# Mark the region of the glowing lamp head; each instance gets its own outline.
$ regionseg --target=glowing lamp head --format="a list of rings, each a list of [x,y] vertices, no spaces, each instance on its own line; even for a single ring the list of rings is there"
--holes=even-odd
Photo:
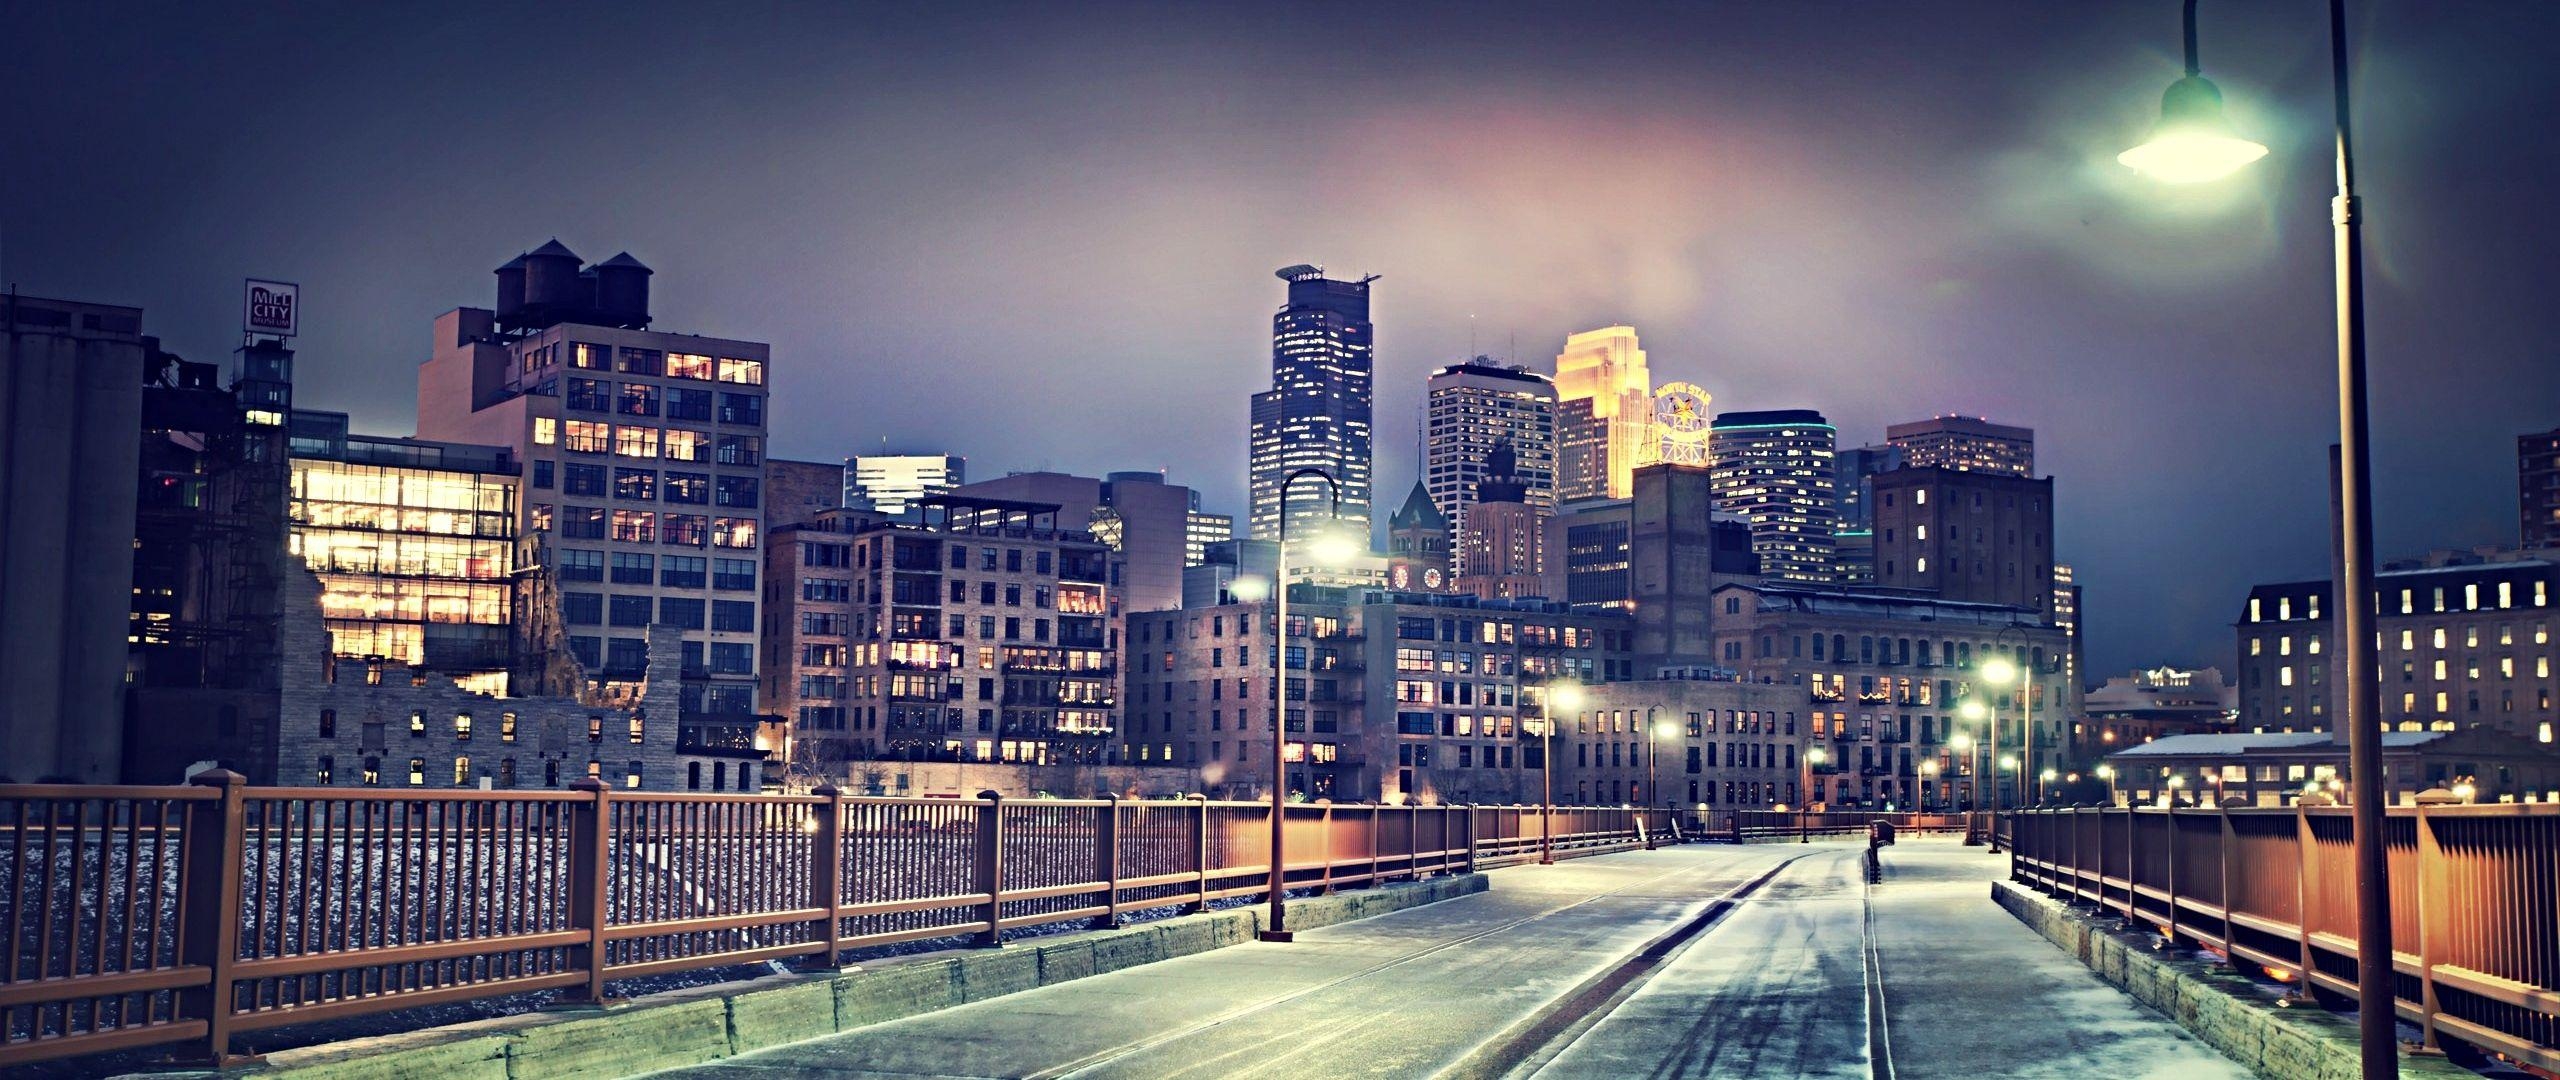
[[[2016,664],[2005,658],[1995,657],[1982,665],[1981,674],[1984,680],[1994,685],[2006,685],[2019,681],[2020,671]]]
[[[2002,755],[1999,760],[1999,764],[2003,769],[2014,770],[2018,767],[2019,759],[2014,755]]]
[[[2058,778],[2058,772],[2054,769],[2048,768],[2040,771],[2039,778],[2045,782],[2053,782]]]
[[[2224,113],[2221,92],[2201,75],[2189,75],[2172,84],[2164,94],[2161,118],[2145,142],[2118,155],[2119,162],[2161,182],[2180,184],[2202,183],[2220,179],[2268,154],[2267,146],[2240,137]]]
[[[1939,764],[1933,760],[1920,762],[1919,770],[1922,775],[1932,777],[1936,776],[1940,770]]]
[[[2100,764],[2095,769],[2095,774],[2102,778],[2110,778],[2115,774],[2115,770],[2111,765],[2105,764]]]
[[[1238,602],[1255,603],[1270,597],[1272,591],[1271,582],[1267,579],[1258,575],[1247,575],[1234,578],[1229,585],[1229,592]]]
[[[1980,720],[1987,715],[1987,707],[1981,702],[1977,700],[1967,700],[1960,705],[1959,711],[1963,718],[1970,720]]]
[[[1571,683],[1561,683],[1550,688],[1547,695],[1547,707],[1552,711],[1574,712],[1580,709],[1584,700],[1584,694],[1579,685]]]
[[[1818,766],[1826,762],[1828,758],[1827,751],[1821,747],[1817,746],[1808,749],[1805,753],[1805,758],[1810,764]]]
[[[1972,747],[1973,742],[1970,736],[1963,732],[1955,732],[1949,736],[1949,747],[1956,752],[1961,753],[1968,751]]]
[[[1360,545],[1346,533],[1340,530],[1326,530],[1311,538],[1306,548],[1306,557],[1315,565],[1330,568],[1346,567],[1360,552]]]
[[[2176,789],[2183,788],[2186,784],[2186,778],[2182,775],[2172,775],[2167,778],[2166,782],[2166,786],[2172,789]]]
[[[1657,725],[1655,730],[1658,737],[1670,738],[1680,735],[1680,729],[1676,723],[1669,721],[1664,721]]]

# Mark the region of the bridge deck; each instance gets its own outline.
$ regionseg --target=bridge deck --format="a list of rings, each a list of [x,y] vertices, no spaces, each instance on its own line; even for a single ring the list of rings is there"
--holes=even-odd
[[[1249,944],[1045,988],[680,1072],[707,1080],[780,1080],[787,1077],[950,1077],[1549,1076],[1553,1077],[2108,1076],[2244,1077],[2248,1073],[2108,986],[1991,904],[1987,885],[2007,861],[1948,841],[1911,840],[1885,852],[1885,880],[1871,889],[1862,880],[1858,845],[1687,846],[1496,871],[1491,892],[1302,934],[1293,945]]]

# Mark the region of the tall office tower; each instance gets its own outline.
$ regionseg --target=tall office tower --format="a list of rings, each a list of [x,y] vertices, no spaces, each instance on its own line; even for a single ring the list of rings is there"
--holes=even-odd
[[[1208,552],[1210,545],[1234,539],[1234,522],[1231,515],[1209,513],[1199,509],[1199,495],[1195,490],[1191,495],[1192,505],[1187,516],[1186,567],[1203,565],[1208,562]]]
[[[1887,428],[1887,444],[1902,449],[1904,467],[1940,467],[1958,471],[1979,472],[2033,477],[2033,429],[1993,423],[1981,418],[1947,415],[1920,421],[1892,425]]]
[[[2054,592],[2050,615],[2052,624],[2064,630],[2069,636],[2070,647],[2065,659],[2065,674],[2071,677],[2065,684],[2076,708],[2084,690],[2078,677],[2084,654],[2080,609],[2083,601],[2083,592],[2070,565],[2057,563],[2053,566]]]
[[[843,506],[877,513],[896,521],[911,523],[920,520],[916,503],[923,499],[943,494],[965,483],[965,457],[945,454],[884,454],[853,456],[845,464]]]
[[[142,312],[136,308],[20,297],[12,293],[0,307],[0,627],[12,645],[0,651],[0,778],[0,782],[113,782],[118,780],[128,609],[145,598],[136,591],[134,533],[146,359],[158,352],[156,341],[139,335]],[[185,476],[172,483],[202,483]]]
[[[1876,581],[1879,587],[1930,592],[1943,600],[1996,604],[2041,613],[2051,621],[2057,581],[2052,548],[2053,480],[1938,467],[1905,468],[1876,475],[1872,480]]]
[[[1467,519],[1460,531],[1454,589],[1488,599],[1518,599],[1545,595],[1542,575],[1548,510],[1527,503],[1528,484],[1520,477],[1510,442],[1497,442],[1488,457]]]
[[[648,269],[626,254],[581,271],[579,258],[555,240],[499,268],[496,309],[458,308],[436,319],[433,355],[419,368],[418,437],[508,448],[527,471],[519,497],[519,625],[531,647],[518,657],[517,692],[580,693],[605,701],[635,698],[646,675],[649,626],[681,627],[684,677],[675,719],[692,746],[745,747],[756,737],[755,655],[769,345],[648,330]]]
[[[1120,611],[1164,610],[1181,606],[1183,570],[1187,564],[1194,493],[1188,487],[1167,483],[1163,475],[1152,471],[1121,471],[1100,479],[1053,472],[1016,473],[955,488],[952,495],[1057,505],[1056,527],[1060,532],[1085,533],[1111,549],[1110,599]]]
[[[1839,507],[1836,559],[1839,584],[1861,585],[1874,583],[1872,521],[1868,482],[1874,474],[1902,467],[1903,449],[1890,443],[1840,450],[1835,457],[1835,490]]]
[[[1327,487],[1311,478],[1282,491],[1286,478],[1299,468],[1321,468],[1340,485],[1340,516],[1369,543],[1372,500],[1373,333],[1369,310],[1371,275],[1352,281],[1326,279],[1320,267],[1299,264],[1276,271],[1287,284],[1287,300],[1272,322],[1272,389],[1253,395],[1249,441],[1250,537],[1276,540],[1285,515],[1291,535],[1302,536],[1334,513]]]
[[[2518,436],[2518,449],[2520,509],[2520,544],[2522,548],[2560,547],[2560,427],[2548,432]]]
[[[1632,474],[1653,434],[1653,405],[1646,356],[1632,327],[1614,326],[1570,335],[1557,359],[1556,391],[1557,471],[1554,495],[1559,502],[1579,499],[1628,497],[1632,490]]]
[[[1480,356],[1433,372],[1427,383],[1424,480],[1432,501],[1463,536],[1468,508],[1475,503],[1479,486],[1491,475],[1490,458],[1497,445],[1507,446],[1512,466],[1505,480],[1521,486],[1523,503],[1543,512],[1554,506],[1555,446],[1555,391],[1550,377],[1515,366],[1502,366]]]
[[[1711,438],[1712,477],[1718,509],[1741,518],[1750,528],[1762,575],[1788,581],[1827,583],[1834,582],[1837,518],[1835,428],[1812,409],[1722,413],[1714,419]]]

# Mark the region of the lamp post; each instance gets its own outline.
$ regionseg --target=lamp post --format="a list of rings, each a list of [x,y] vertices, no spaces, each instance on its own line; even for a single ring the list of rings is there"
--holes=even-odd
[[[1997,789],[1997,778],[1991,776],[1986,786],[1988,748],[1984,742],[1975,740],[1968,734],[1961,732],[1950,738],[1951,745],[1961,753],[1971,747],[1970,764],[1973,776],[1973,796],[1968,811],[1967,844],[1979,843],[1971,826],[1971,816],[1985,813],[1986,796]],[[1968,698],[1959,705],[1958,714],[1967,721],[1982,722],[1992,714],[1981,700]],[[1983,831],[1992,835],[1996,854],[1996,828]]]
[[[1288,492],[1300,479],[1311,476],[1324,480],[1328,490],[1331,516],[1339,523],[1340,488],[1335,478],[1322,469],[1310,467],[1287,474],[1279,488],[1280,514],[1272,588],[1275,601],[1275,643],[1273,687],[1273,734],[1270,838],[1269,911],[1268,926],[1257,935],[1266,942],[1289,942],[1295,936],[1285,928],[1285,859],[1286,735],[1286,693],[1289,669],[1286,660],[1287,620]],[[1310,553],[1321,565],[1345,560],[1347,539],[1329,531],[1316,537]]]
[[[1645,786],[1644,801],[1649,818],[1650,805],[1659,798],[1658,781],[1659,738],[1668,733],[1670,725],[1664,724],[1657,726],[1653,718],[1660,706],[1656,704],[1647,706],[1644,722],[1647,737],[1648,763],[1648,778]]]
[[[1941,768],[1934,757],[1923,760],[1918,767],[1923,779],[1923,784],[1920,802],[1920,812],[1925,815],[1931,813],[1934,794],[1934,787]]]
[[[1808,746],[1801,757],[1802,775],[1798,796],[1800,831],[1800,843],[1809,843],[1807,819],[1812,804],[1811,781],[1813,768],[1827,760],[1827,751],[1818,745]]]
[[[1543,688],[1540,697],[1542,756],[1542,782],[1543,786],[1539,864],[1551,866],[1554,862],[1552,847],[1553,776],[1557,763],[1552,751],[1552,735],[1555,725],[1555,710],[1559,705],[1568,713],[1579,711],[1583,695],[1577,685],[1566,681]]]
[[[2357,891],[2356,945],[2359,957],[2393,956],[2384,819],[2375,633],[2372,627],[2373,566],[2369,436],[2361,274],[2361,204],[2354,185],[2345,0],[2328,0],[2336,191],[2333,203],[2339,441],[2336,537],[2338,571],[2335,639],[2341,643],[2349,753],[2354,875]],[[2222,178],[2267,154],[2266,146],[2239,137],[2222,113],[2220,92],[2199,74],[2195,0],[2186,0],[2184,11],[2185,74],[2164,93],[2162,118],[2147,142],[2118,156],[2121,163],[2167,182],[2190,183]],[[2375,962],[2358,965],[2359,1029],[2362,1071],[2367,1080],[2398,1076],[2392,964]]]
[[[2053,784],[2058,778],[2058,770],[2048,767],[2038,773],[2038,786],[2032,805],[2041,805],[2042,789],[2045,785]]]
[[[2169,808],[2175,809],[2177,793],[2186,786],[2185,776],[2173,774],[2167,777],[2165,783],[2166,791],[2164,797]]]
[[[2106,805],[2112,807],[2116,802],[2116,793],[2114,781],[2116,771],[2111,764],[2101,763],[2095,767],[2095,774],[2106,782],[2107,790]]]

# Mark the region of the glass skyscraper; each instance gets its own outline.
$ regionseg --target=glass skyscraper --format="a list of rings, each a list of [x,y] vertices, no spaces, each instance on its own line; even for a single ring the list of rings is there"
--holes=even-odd
[[[1303,536],[1332,510],[1325,485],[1309,479],[1282,493],[1283,480],[1298,468],[1317,467],[1332,475],[1341,487],[1341,516],[1365,544],[1368,540],[1372,497],[1373,350],[1368,291],[1374,275],[1351,281],[1327,279],[1320,267],[1301,264],[1280,269],[1276,275],[1287,283],[1287,302],[1273,318],[1272,389],[1253,396],[1249,447],[1250,537],[1276,540],[1285,515],[1293,535]]]
[[[1819,413],[1808,409],[1723,413],[1714,418],[1711,437],[1712,483],[1717,510],[1741,516],[1751,531],[1752,546],[1764,575],[1781,580],[1826,583],[1836,580],[1835,551],[1838,510],[1834,456],[1837,430]]]

